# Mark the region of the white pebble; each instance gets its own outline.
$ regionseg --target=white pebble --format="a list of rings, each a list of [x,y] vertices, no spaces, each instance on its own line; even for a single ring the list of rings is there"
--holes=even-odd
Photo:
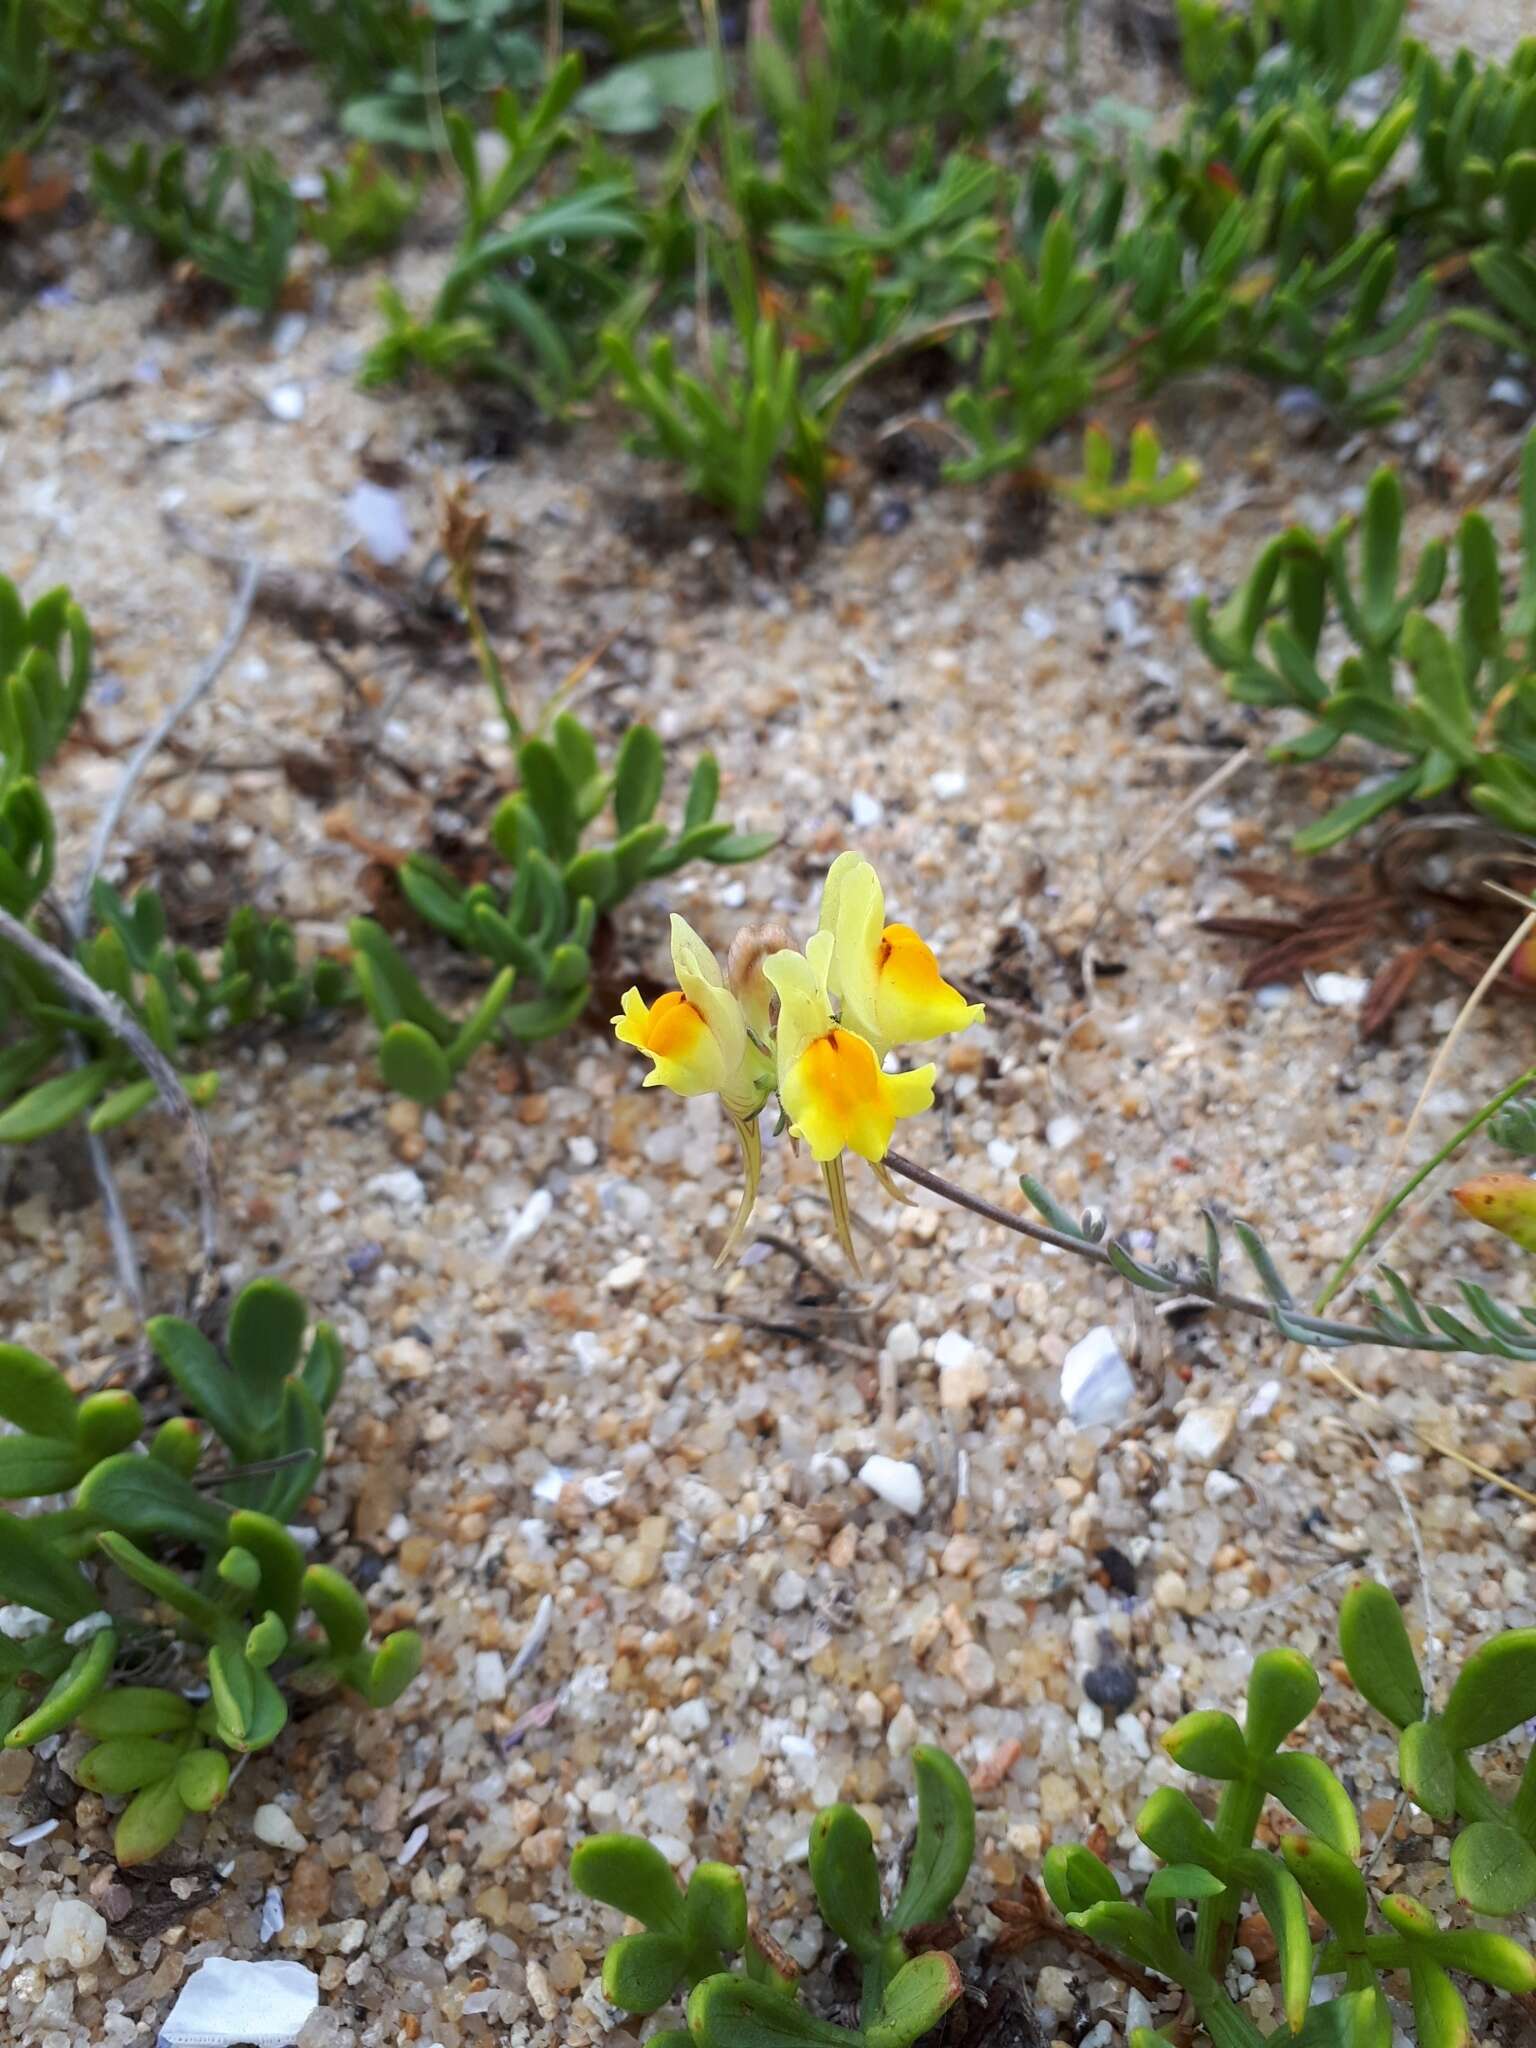
[[[1174,1449],[1177,1455],[1193,1463],[1209,1466],[1221,1464],[1232,1448],[1237,1428],[1237,1409],[1229,1402],[1196,1406],[1183,1417],[1175,1434]]]
[[[413,1169],[403,1168],[374,1176],[366,1185],[366,1192],[379,1195],[404,1207],[413,1208],[423,1206],[427,1199],[427,1188],[419,1176]]]
[[[1135,1380],[1112,1332],[1107,1326],[1097,1326],[1069,1350],[1060,1371],[1060,1396],[1069,1417],[1076,1426],[1114,1425],[1126,1418],[1135,1394]]]
[[[302,1852],[307,1846],[306,1839],[283,1808],[275,1803],[267,1802],[257,1808],[253,1820],[253,1831],[257,1839],[268,1846],[296,1853]]]
[[[605,1290],[614,1293],[623,1293],[633,1290],[644,1277],[647,1268],[645,1258],[639,1254],[633,1254],[614,1267],[605,1275],[600,1283]]]
[[[516,1246],[532,1238],[547,1220],[553,1209],[553,1197],[547,1189],[541,1188],[535,1191],[519,1211],[510,1218],[502,1243],[502,1256],[506,1256]]]
[[[669,1719],[674,1733],[684,1739],[700,1736],[708,1729],[711,1719],[711,1712],[708,1702],[702,1698],[696,1697],[682,1702],[670,1712]]]
[[[850,798],[851,821],[858,830],[868,830],[882,824],[884,816],[884,806],[879,798],[862,791],[854,791]]]
[[[1245,1405],[1242,1414],[1242,1421],[1246,1423],[1264,1419],[1272,1412],[1281,1398],[1282,1388],[1279,1379],[1270,1379],[1262,1383]]]
[[[1309,977],[1309,985],[1316,1000],[1327,1007],[1358,1008],[1363,1002],[1371,985],[1367,978],[1334,971],[1325,971]]]
[[[83,1899],[61,1896],[55,1900],[49,1920],[44,1947],[45,1959],[65,1962],[72,1969],[82,1970],[94,1964],[103,1952],[108,1926],[102,1914]]]
[[[771,1596],[772,1604],[776,1611],[783,1613],[792,1612],[804,1604],[809,1590],[807,1582],[801,1574],[788,1568],[780,1574],[773,1587]]]
[[[886,1354],[897,1364],[905,1364],[917,1359],[920,1347],[920,1334],[915,1324],[904,1319],[893,1326],[886,1337],[884,1348]]]
[[[967,777],[963,771],[948,771],[940,770],[930,776],[930,786],[934,795],[941,800],[952,800],[964,794],[967,787]]]
[[[507,1679],[504,1662],[499,1652],[493,1649],[477,1652],[474,1663],[474,1689],[477,1700],[488,1703],[501,1701],[506,1697]]]
[[[401,562],[411,549],[411,533],[401,501],[394,492],[366,480],[358,483],[347,499],[345,510],[355,536],[378,565],[385,567]]]
[[[915,1516],[922,1510],[924,1499],[924,1484],[919,1468],[911,1462],[894,1459],[878,1453],[866,1459],[858,1473],[859,1481],[879,1498],[906,1515]]]
[[[1069,1114],[1062,1114],[1051,1119],[1046,1124],[1045,1133],[1047,1145],[1053,1151],[1062,1151],[1069,1148],[1082,1133],[1083,1126],[1078,1118]]]

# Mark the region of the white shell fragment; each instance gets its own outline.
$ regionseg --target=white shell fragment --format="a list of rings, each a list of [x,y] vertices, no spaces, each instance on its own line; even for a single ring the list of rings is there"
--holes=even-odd
[[[1060,1395],[1070,1420],[1078,1427],[1117,1425],[1128,1413],[1135,1395],[1135,1380],[1111,1329],[1098,1325],[1069,1350],[1061,1368]]]

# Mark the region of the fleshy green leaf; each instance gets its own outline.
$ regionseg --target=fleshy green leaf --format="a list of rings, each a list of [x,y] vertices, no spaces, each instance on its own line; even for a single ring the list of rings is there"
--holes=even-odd
[[[230,1774],[228,1760],[219,1752],[206,1747],[194,1749],[182,1756],[176,1768],[175,1785],[180,1800],[193,1813],[206,1813],[221,1802],[227,1792]]]
[[[602,1985],[605,1997],[621,2010],[641,2014],[652,2013],[671,1999],[685,1972],[686,1946],[676,1934],[647,1932],[618,1938],[609,1947],[603,1960]]]
[[[153,1735],[180,1732],[192,1727],[194,1707],[180,1695],[162,1687],[118,1687],[98,1695],[77,1717],[79,1725],[88,1733],[102,1739],[128,1735]]]
[[[102,1742],[84,1756],[75,1770],[77,1779],[86,1788],[108,1796],[126,1796],[174,1775],[181,1753],[174,1743],[143,1735],[121,1735]]]
[[[1231,1715],[1213,1710],[1201,1710],[1185,1715],[1162,1736],[1162,1746],[1181,1768],[1218,1780],[1229,1780],[1244,1777],[1248,1766],[1248,1754],[1242,1731]]]
[[[1431,1718],[1410,1725],[1402,1731],[1399,1743],[1399,1775],[1408,1794],[1423,1811],[1439,1819],[1449,1820],[1455,1818],[1455,1758],[1440,1721]]]
[[[36,1610],[59,1622],[74,1623],[99,1610],[101,1604],[94,1590],[80,1572],[19,1518],[0,1510],[0,1599]]]
[[[102,1527],[135,1538],[153,1538],[186,1541],[208,1548],[221,1548],[226,1540],[228,1510],[199,1491],[168,1466],[156,1460],[130,1453],[120,1453],[96,1465],[80,1483],[76,1505]]]
[[[17,1098],[0,1116],[0,1144],[30,1142],[58,1131],[92,1104],[113,1075],[112,1062],[106,1059],[91,1061],[41,1083]]]
[[[706,1861],[698,1864],[687,1886],[684,1903],[685,1920],[690,1940],[709,1944],[717,1949],[736,1953],[746,1946],[749,1913],[741,1873],[725,1863]]]
[[[934,1951],[909,1960],[888,1983],[874,2019],[864,2029],[868,2048],[906,2048],[936,2026],[943,2015],[962,1995],[963,1985],[957,1964],[949,1953]]]
[[[1424,1690],[1398,1602],[1384,1586],[1370,1580],[1350,1589],[1341,1606],[1339,1622],[1340,1649],[1353,1682],[1362,1696],[1400,1730],[1423,1719],[1425,1708]]]
[[[911,1752],[916,1781],[918,1812],[916,1839],[902,1890],[889,1918],[890,1929],[898,1931],[944,1919],[964,1884],[974,1855],[974,1806],[966,1776],[946,1753],[930,1745],[920,1745]]]
[[[396,1093],[426,1106],[440,1101],[452,1088],[454,1075],[447,1054],[434,1038],[417,1023],[401,1020],[390,1025],[381,1036],[378,1051],[380,1069],[387,1086]]]
[[[823,1920],[862,1962],[867,1960],[880,1949],[884,1937],[878,1868],[870,1828],[860,1813],[851,1805],[837,1804],[819,1811],[812,1824],[809,1842],[809,1868]]]
[[[1351,1800],[1335,1775],[1320,1759],[1302,1752],[1279,1752],[1262,1765],[1260,1775],[1264,1788],[1314,1836],[1346,1856],[1356,1856],[1360,1845],[1358,1821]]]
[[[275,1419],[285,1380],[298,1370],[308,1313],[305,1302],[292,1288],[273,1278],[260,1278],[245,1286],[234,1303],[229,1318],[226,1343],[229,1363],[253,1411],[266,1422]]]
[[[1320,1696],[1320,1684],[1312,1664],[1298,1651],[1283,1648],[1264,1651],[1255,1660],[1248,1684],[1245,1741],[1250,1754],[1256,1758],[1272,1755],[1286,1736],[1310,1715]]]
[[[1522,1911],[1536,1895],[1536,1850],[1509,1826],[1497,1821],[1478,1821],[1465,1828],[1454,1841],[1451,1852],[1451,1872],[1457,1895],[1476,1911],[1501,1917]]]
[[[11,1728],[5,1739],[5,1747],[26,1747],[68,1726],[101,1690],[110,1675],[118,1646],[115,1631],[109,1626],[97,1630],[77,1651],[69,1664],[31,1713]]]
[[[63,1374],[52,1362],[21,1346],[8,1343],[0,1344],[0,1416],[23,1432],[72,1443],[76,1430],[76,1403]]]
[[[362,1596],[342,1573],[327,1565],[313,1565],[303,1573],[302,1598],[320,1622],[334,1657],[350,1656],[363,1646],[368,1634],[368,1609]]]
[[[1446,1704],[1442,1718],[1446,1740],[1453,1749],[1467,1749],[1491,1742],[1536,1714],[1536,1628],[1504,1632],[1473,1652],[1461,1669]]]
[[[187,1814],[187,1808],[178,1793],[174,1775],[147,1786],[135,1795],[118,1820],[114,1833],[114,1853],[117,1863],[126,1868],[153,1860],[173,1842]]]
[[[610,1834],[592,1837],[577,1845],[571,1860],[571,1881],[577,1890],[641,1922],[652,1931],[684,1932],[683,1897],[670,1865],[660,1851],[640,1837]]]
[[[1123,1895],[1113,1874],[1093,1852],[1078,1844],[1054,1844],[1046,1853],[1042,1874],[1048,1896],[1063,1916],[1084,1911],[1099,1903],[1119,1903]]]
[[[145,1326],[146,1338],[185,1399],[211,1426],[237,1459],[253,1452],[251,1437],[254,1425],[235,1378],[206,1337],[195,1326],[177,1317],[153,1317]]]

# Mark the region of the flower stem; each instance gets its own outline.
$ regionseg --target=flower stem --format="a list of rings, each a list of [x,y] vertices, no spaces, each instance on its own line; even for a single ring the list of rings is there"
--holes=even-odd
[[[452,563],[451,577],[454,593],[466,623],[481,671],[492,692],[514,748],[520,746],[524,738],[524,728],[512,705],[501,665],[489,638],[474,592],[472,565],[467,559]]]
[[[1314,1302],[1314,1313],[1321,1313],[1333,1299],[1370,1245],[1421,1184],[1509,1101],[1536,1082],[1536,1068],[1530,1068],[1489,1101],[1378,1208],[1331,1275]]]

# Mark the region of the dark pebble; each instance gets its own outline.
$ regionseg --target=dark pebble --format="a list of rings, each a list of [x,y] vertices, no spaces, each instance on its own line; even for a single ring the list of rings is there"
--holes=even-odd
[[[346,1264],[349,1275],[355,1280],[366,1278],[379,1266],[383,1258],[383,1249],[378,1243],[369,1241],[349,1252],[346,1257]]]
[[[1134,1596],[1137,1590],[1137,1582],[1135,1566],[1125,1554],[1113,1546],[1106,1546],[1096,1551],[1096,1558],[1112,1590],[1124,1596]]]
[[[1117,1715],[1129,1709],[1136,1697],[1138,1683],[1137,1674],[1129,1664],[1119,1659],[1106,1659],[1086,1673],[1083,1684],[1087,1698],[1107,1713]]]
[[[883,535],[890,536],[902,531],[911,521],[913,515],[911,506],[900,498],[887,501],[880,506],[876,519],[877,530]]]

